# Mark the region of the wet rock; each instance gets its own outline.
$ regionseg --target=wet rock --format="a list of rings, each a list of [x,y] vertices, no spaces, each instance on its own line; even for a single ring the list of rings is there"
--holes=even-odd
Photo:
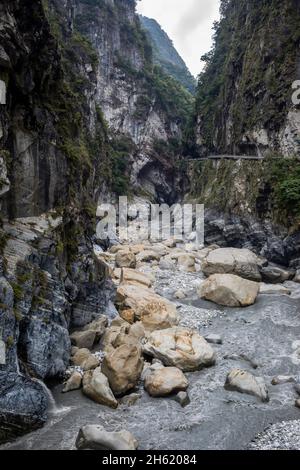
[[[31,318],[28,320],[23,320],[21,327],[21,334],[19,340],[20,349],[26,354],[28,365],[38,378],[50,378],[63,375],[68,366],[70,358],[71,344],[68,330],[60,325],[50,322],[46,322],[37,318]]]
[[[255,303],[259,290],[259,283],[253,282],[231,274],[216,274],[209,277],[199,288],[198,292],[200,297],[220,305],[231,307],[244,307],[252,305]]]
[[[77,390],[81,388],[82,382],[82,376],[79,372],[75,371],[67,381],[62,391],[64,393],[65,393]]]
[[[108,379],[112,390],[118,396],[122,395],[136,386],[143,370],[143,359],[141,353],[141,348],[138,346],[125,344],[119,347],[105,356],[102,365],[102,371]]]
[[[210,252],[202,262],[202,269],[205,275],[209,276],[213,274],[234,274],[248,280],[257,281],[261,281],[261,276],[259,269],[260,262],[258,258],[254,253],[247,249],[227,248],[220,248]]]
[[[293,277],[294,273],[291,272],[274,266],[268,266],[261,269],[262,280],[266,283],[273,284],[282,283],[289,280]]]
[[[128,251],[119,251],[116,255],[115,261],[116,265],[116,267],[121,268],[130,268],[135,269],[136,265],[136,257],[132,252]]]
[[[88,425],[81,428],[78,435],[76,442],[76,448],[80,450],[104,450],[123,451],[136,450],[138,446],[138,443],[134,437],[130,432],[124,430],[117,432],[109,432],[105,430],[102,426],[92,425]]]
[[[133,393],[129,395],[123,397],[119,400],[120,404],[130,407],[130,406],[134,406],[141,397],[141,394],[137,393]]]
[[[165,366],[176,367],[186,372],[198,370],[214,365],[216,360],[215,353],[209,344],[198,334],[194,331],[187,329],[178,327],[159,331],[153,332],[147,339],[143,347],[145,353],[162,361]]]
[[[126,309],[130,308],[134,311],[136,320],[140,320],[143,324],[146,330],[152,331],[158,329],[164,329],[178,324],[179,318],[175,305],[158,295],[152,290],[130,285],[121,285],[117,291],[117,298],[116,300],[121,309]]]
[[[0,373],[0,442],[2,443],[10,440],[16,437],[37,429],[43,426],[47,420],[48,397],[42,385],[29,379],[14,373]]]
[[[271,295],[275,294],[282,295],[289,295],[291,294],[291,290],[281,285],[270,284],[260,283],[259,292],[261,294],[265,294]]]
[[[83,381],[83,393],[95,402],[100,404],[106,406],[116,409],[118,407],[118,403],[113,394],[110,388],[108,378],[102,373],[100,368],[98,368],[93,371],[89,371],[84,374]]]
[[[188,387],[189,383],[182,371],[180,369],[173,367],[162,367],[157,370],[152,369],[146,377],[145,381],[144,386],[146,390],[151,396],[156,397],[162,397],[167,396],[180,391],[185,391]]]
[[[294,280],[294,282],[300,283],[300,270],[297,270],[295,276],[293,280]]]
[[[127,284],[131,284],[145,287],[150,288],[152,284],[152,280],[149,277],[142,273],[133,269],[123,268],[121,272],[121,280],[120,278],[121,283]]]
[[[284,384],[289,383],[293,383],[295,382],[295,378],[292,376],[277,376],[272,379],[271,384],[275,386]]]
[[[260,399],[264,402],[268,402],[269,400],[268,390],[266,386],[263,378],[254,376],[248,372],[238,369],[234,369],[228,374],[224,388],[229,391],[234,391],[255,396]]]
[[[96,336],[96,331],[88,330],[86,331],[75,332],[70,336],[71,342],[72,344],[81,349],[87,349],[91,350],[92,349],[95,342]]]
[[[177,290],[174,294],[174,298],[180,300],[182,300],[186,298],[186,295],[184,291],[182,290]]]
[[[221,336],[216,334],[212,334],[205,336],[205,340],[210,344],[214,344],[219,345],[223,344],[223,341]]]
[[[177,402],[184,408],[190,404],[190,399],[188,393],[184,391],[180,391],[174,398],[176,402]]]

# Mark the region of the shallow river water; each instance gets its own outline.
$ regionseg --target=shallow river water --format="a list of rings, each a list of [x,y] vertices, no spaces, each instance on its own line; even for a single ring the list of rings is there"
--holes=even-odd
[[[295,407],[296,394],[292,383],[272,387],[271,380],[276,375],[289,375],[300,376],[300,304],[299,285],[293,284],[294,293],[291,297],[283,295],[260,295],[255,305],[244,309],[228,309],[197,299],[194,287],[201,282],[201,274],[183,274],[157,270],[156,291],[162,295],[171,298],[176,288],[183,287],[188,294],[187,299],[178,304],[183,325],[198,329],[204,336],[212,332],[222,336],[223,344],[213,346],[217,353],[217,362],[214,367],[187,375],[190,382],[189,393],[191,404],[184,409],[171,398],[158,399],[149,397],[140,383],[139,390],[143,397],[132,407],[121,405],[116,411],[99,405],[86,398],[80,391],[65,394],[61,393],[62,385],[55,385],[52,390],[58,409],[52,411],[48,422],[45,427],[2,447],[10,449],[73,449],[79,428],[87,424],[103,424],[107,430],[127,429],[138,439],[140,449],[168,450],[237,449],[246,449],[257,434],[272,424],[284,421],[300,419],[300,410]],[[224,385],[227,373],[234,368],[242,368],[256,375],[264,377],[269,390],[270,403],[262,403],[254,397],[224,390]]]

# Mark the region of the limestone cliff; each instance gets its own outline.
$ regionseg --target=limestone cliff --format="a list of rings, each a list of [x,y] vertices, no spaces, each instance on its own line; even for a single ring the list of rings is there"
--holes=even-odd
[[[298,0],[255,0],[251,1],[223,0],[221,4],[221,20],[215,27],[214,48],[203,59],[207,65],[199,78],[194,125],[187,139],[187,153],[195,158],[216,155],[258,156],[263,159],[246,161],[242,159],[202,161],[189,164],[189,186],[186,191],[206,206],[206,241],[233,246],[248,246],[275,262],[298,267],[300,257],[300,165],[299,160],[300,108],[292,102],[293,84],[299,77],[300,13]]]
[[[0,4],[0,199],[1,208],[0,245],[0,442],[42,425],[47,417],[47,396],[40,381],[61,377],[69,362],[70,349],[69,328],[83,326],[102,313],[112,317],[116,312],[111,300],[114,292],[106,268],[95,255],[101,249],[95,236],[97,200],[101,196],[143,192],[147,197],[164,200],[176,198],[174,164],[180,145],[182,130],[191,108],[191,98],[181,87],[152,63],[152,52],[135,13],[135,2],[131,0],[36,0],[3,0]]]
[[[300,153],[299,139],[300,113],[299,106],[292,104],[293,82],[299,79],[300,65],[300,5],[298,0],[254,0],[250,2],[246,0],[223,0],[221,4],[221,19],[215,30],[215,45],[213,50],[202,59],[206,62],[205,72],[200,75],[197,98],[196,139],[200,152],[261,155],[270,150],[288,156],[293,156]]]

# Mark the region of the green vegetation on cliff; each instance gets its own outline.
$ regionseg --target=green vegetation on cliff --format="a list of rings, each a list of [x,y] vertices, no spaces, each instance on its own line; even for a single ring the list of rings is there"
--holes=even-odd
[[[189,174],[191,183],[190,196],[202,203],[208,208],[216,209],[224,213],[231,213],[243,216],[247,214],[264,220],[268,219],[288,227],[293,231],[300,227],[300,161],[296,158],[283,158],[277,155],[269,154],[263,161],[208,160],[200,162],[190,162]]]
[[[194,95],[196,86],[196,81],[189,71],[185,63],[176,50],[171,40],[158,23],[153,19],[142,16],[140,16],[140,20],[143,27],[146,32],[153,49],[153,57],[156,64],[161,66],[165,73],[169,75],[179,82],[185,88]]]
[[[198,122],[197,136],[203,148],[209,151],[220,152],[253,152],[250,139],[248,143],[246,138],[248,131],[264,129],[270,134],[279,131],[291,106],[291,86],[293,81],[297,79],[297,63],[300,40],[300,3],[296,0],[225,0],[221,0],[221,21],[215,25],[214,48],[202,58],[207,63],[204,72],[200,75],[197,92],[196,111]]]

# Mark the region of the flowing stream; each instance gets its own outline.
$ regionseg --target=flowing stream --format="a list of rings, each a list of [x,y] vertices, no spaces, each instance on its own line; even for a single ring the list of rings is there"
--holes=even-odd
[[[192,274],[156,269],[156,289],[158,293],[174,301],[173,292],[179,288],[184,289],[188,297],[178,304],[182,325],[198,329],[203,336],[212,333],[221,335],[224,344],[214,346],[217,353],[217,366],[194,373],[187,374],[190,383],[189,390],[191,404],[184,409],[171,398],[151,398],[144,390],[141,382],[138,388],[143,397],[133,406],[120,405],[116,411],[99,405],[90,400],[79,391],[62,394],[62,384],[54,386],[48,393],[50,406],[49,421],[45,427],[2,447],[10,449],[73,449],[79,428],[86,424],[103,424],[107,430],[127,429],[139,440],[139,449],[171,450],[200,449],[246,449],[257,434],[277,422],[300,419],[300,411],[294,405],[297,396],[292,383],[275,386],[271,385],[272,377],[280,375],[300,376],[300,286],[294,283],[287,283],[293,292],[291,296],[283,295],[260,295],[255,305],[244,309],[228,309],[199,299],[194,291],[202,278],[201,272]],[[262,403],[254,397],[226,391],[224,385],[227,373],[234,368],[241,368],[264,378],[269,389],[270,403]]]

